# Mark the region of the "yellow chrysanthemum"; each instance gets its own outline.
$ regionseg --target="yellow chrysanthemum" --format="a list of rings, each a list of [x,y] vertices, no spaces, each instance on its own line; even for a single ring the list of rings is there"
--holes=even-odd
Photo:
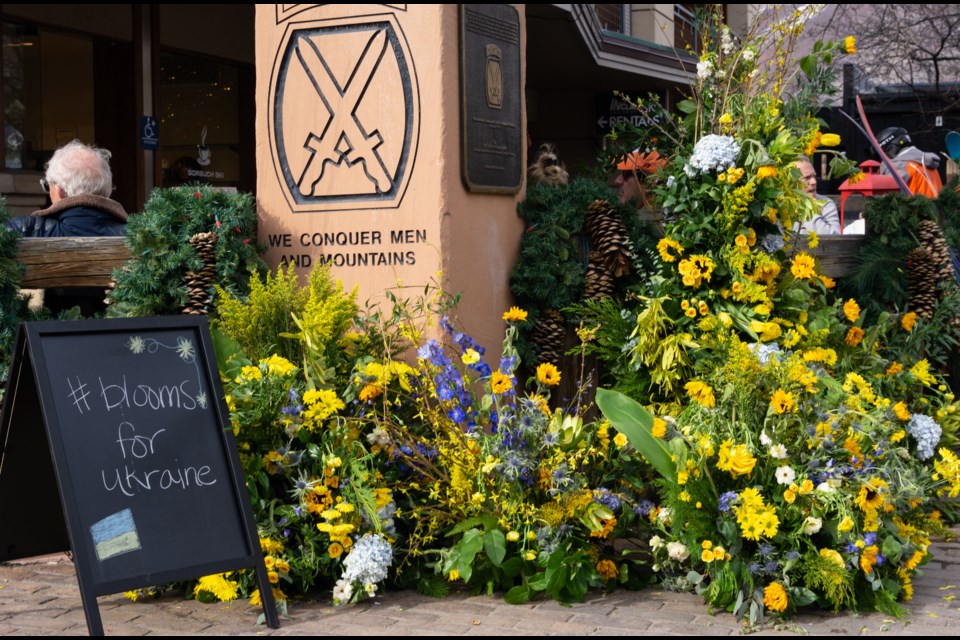
[[[906,421],[910,419],[910,413],[905,403],[901,401],[895,404],[892,409],[897,418],[902,421]]]
[[[608,559],[598,561],[595,567],[598,575],[604,580],[607,581],[612,580],[618,577],[619,571],[615,563]]]
[[[561,379],[561,375],[560,372],[556,366],[550,363],[542,363],[537,368],[536,372],[538,381],[543,384],[549,386],[555,386],[559,384]]]
[[[651,430],[651,434],[656,438],[662,439],[666,434],[666,422],[662,419],[658,417],[654,417],[653,424]]]
[[[856,46],[856,42],[855,37],[851,35],[852,36],[847,36],[844,40],[844,47],[845,53],[851,55],[857,53]]]
[[[527,311],[521,309],[513,305],[510,309],[503,314],[502,319],[507,322],[522,322],[526,321],[528,315]]]
[[[848,331],[845,338],[846,344],[852,347],[856,347],[862,342],[864,335],[864,330],[857,326],[851,326]]]
[[[778,172],[776,166],[770,165],[765,165],[758,168],[756,176],[758,180],[767,178],[771,178],[776,176]]]
[[[914,312],[908,312],[901,317],[900,323],[902,328],[908,332],[912,332],[917,319],[917,314]]]
[[[763,603],[768,610],[776,612],[781,612],[785,611],[788,605],[788,598],[787,593],[783,586],[777,582],[772,582],[764,588],[764,592]]]
[[[727,471],[733,476],[749,475],[753,470],[757,462],[756,458],[752,454],[744,444],[733,445],[732,440],[726,440],[721,444],[718,455],[717,468],[722,471]]]
[[[708,384],[695,380],[685,384],[684,388],[690,398],[696,401],[706,408],[713,408],[716,404],[715,396],[712,388]]]
[[[799,252],[794,258],[791,265],[791,272],[795,278],[799,280],[812,278],[815,274],[815,263],[814,258],[803,252]]]
[[[843,311],[844,315],[849,322],[853,323],[857,321],[861,313],[861,309],[856,300],[851,298],[843,305]]]

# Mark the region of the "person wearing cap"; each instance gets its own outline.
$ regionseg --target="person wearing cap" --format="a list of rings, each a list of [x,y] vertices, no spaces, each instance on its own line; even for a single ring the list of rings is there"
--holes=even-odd
[[[656,174],[665,165],[665,161],[656,150],[646,153],[636,149],[624,157],[616,166],[618,173],[614,185],[618,190],[618,197],[621,203],[637,200],[637,209],[644,210],[652,210],[653,203],[643,182],[647,176]]]
[[[888,157],[896,172],[914,195],[923,195],[936,198],[942,188],[942,182],[937,171],[940,161],[938,154],[923,151],[912,145],[912,140],[907,131],[900,127],[888,127],[880,132],[877,137],[878,145]],[[886,163],[882,163],[880,173],[884,175],[892,175]]]

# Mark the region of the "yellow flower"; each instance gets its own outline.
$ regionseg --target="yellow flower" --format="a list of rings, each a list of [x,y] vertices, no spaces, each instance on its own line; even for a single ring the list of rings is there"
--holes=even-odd
[[[268,579],[271,584],[277,584],[279,581],[279,574],[275,571],[268,571],[267,576],[268,574]]]
[[[903,367],[900,363],[893,361],[890,365],[886,371],[886,375],[894,375],[903,371]]]
[[[814,270],[815,264],[814,259],[809,255],[803,252],[799,252],[794,258],[791,265],[791,272],[797,280],[812,278],[815,274]]]
[[[651,434],[656,438],[662,439],[666,434],[666,423],[662,418],[654,417],[653,424],[651,430]]]
[[[853,529],[855,523],[853,519],[848,516],[844,516],[840,523],[838,524],[837,531],[841,533],[845,533]]]
[[[508,322],[522,322],[526,321],[528,315],[527,311],[521,309],[513,305],[510,309],[503,314],[502,319]]]
[[[765,165],[758,168],[757,173],[757,179],[771,178],[777,176],[777,167],[770,165]]]
[[[877,511],[885,502],[885,497],[883,491],[888,488],[888,483],[884,480],[875,476],[869,481],[861,485],[860,490],[854,501],[861,510],[868,513]]]
[[[748,242],[747,237],[743,234],[739,234],[735,237],[734,244],[739,247],[743,247],[747,246]]]
[[[850,298],[843,306],[843,312],[848,321],[852,323],[856,322],[860,315],[861,309],[855,299]]]
[[[857,171],[856,173],[848,178],[849,185],[854,185],[860,182],[865,179],[866,175],[863,171]]]
[[[859,561],[860,568],[867,574],[871,573],[878,560],[879,548],[875,545],[870,545],[862,550]]]
[[[194,591],[195,598],[201,592],[206,592],[212,595],[222,602],[227,602],[237,599],[239,588],[239,582],[228,580],[225,573],[219,573],[202,577],[195,586]]]
[[[619,572],[615,563],[608,559],[598,561],[595,567],[598,574],[603,580],[607,581],[612,580],[618,577]]]
[[[460,576],[459,573],[458,569],[453,569],[448,573],[447,577],[448,581],[452,582],[458,580]]]
[[[506,375],[499,371],[493,371],[491,379],[491,390],[493,393],[498,395],[506,393],[514,387],[510,376]]]
[[[506,534],[506,540],[510,542],[515,542],[519,540],[520,536],[519,532],[512,530]]]
[[[705,407],[710,408],[715,406],[716,402],[713,390],[710,386],[703,382],[694,380],[685,384],[684,388],[690,398],[696,401]]]
[[[524,555],[525,560],[531,561],[535,560],[537,556],[537,552],[533,550],[528,550]]]
[[[839,145],[841,141],[840,136],[836,134],[829,133],[827,134],[823,134],[820,141],[821,145],[824,146],[831,147]]]
[[[864,330],[857,326],[851,326],[846,335],[845,340],[846,344],[852,347],[856,347],[861,343],[864,336]]]
[[[701,544],[703,550],[709,550],[713,548],[713,544],[712,541],[708,540],[703,540]]]
[[[847,36],[844,40],[844,47],[845,53],[852,55],[856,53],[856,44],[855,37],[851,35],[852,36]]]
[[[786,392],[782,389],[777,389],[772,396],[770,404],[776,414],[781,414],[792,411],[794,404],[792,393]]]
[[[683,246],[678,242],[669,238],[663,238],[657,243],[657,248],[662,260],[665,262],[673,262],[677,260],[678,256],[682,255],[684,252]],[[675,252],[675,256],[671,251],[671,250]]]
[[[703,549],[701,553],[701,560],[706,563],[712,562],[714,558],[714,554],[712,550]]]
[[[789,504],[793,504],[796,498],[796,492],[790,489],[784,491],[783,496],[785,501]]]
[[[810,249],[816,249],[819,245],[819,238],[818,234],[814,231],[808,231],[807,244]]]
[[[782,612],[786,610],[788,603],[788,597],[785,589],[779,582],[772,582],[764,588],[764,592],[763,603],[768,610],[776,612]]]
[[[833,563],[839,567],[842,568],[846,565],[842,557],[836,550],[824,548],[819,551],[819,555],[823,558]]]
[[[910,369],[910,373],[926,386],[933,386],[936,382],[936,378],[930,373],[928,360],[924,358],[919,361]]]
[[[561,375],[556,366],[550,363],[542,363],[537,368],[537,378],[539,382],[548,386],[555,386],[560,383]]]
[[[904,438],[906,434],[905,430],[901,429],[890,436],[891,443],[896,443],[900,441]]]
[[[726,440],[721,444],[718,456],[717,468],[722,471],[728,471],[732,476],[749,475],[753,470],[757,462],[756,458],[752,454],[744,444],[733,445],[732,440]]]
[[[265,366],[269,374],[282,377],[286,376],[296,370],[295,366],[283,357],[273,354],[268,358],[260,361],[260,364]]]
[[[724,125],[728,125],[732,123],[732,118],[730,114],[726,112],[719,118],[719,120],[720,124]]]
[[[480,355],[477,351],[472,348],[468,348],[462,355],[461,358],[462,362],[466,365],[471,365],[477,363],[480,359]]]
[[[698,311],[694,308],[690,307],[685,311],[684,315],[691,318],[696,317]]]
[[[619,433],[613,438],[614,444],[618,447],[624,447],[627,443],[627,438],[623,433]]]
[[[908,312],[901,317],[900,323],[902,328],[908,332],[912,332],[917,319],[917,314],[914,312]]]
[[[893,407],[893,411],[897,418],[902,421],[906,421],[910,419],[910,413],[903,401],[896,403]]]

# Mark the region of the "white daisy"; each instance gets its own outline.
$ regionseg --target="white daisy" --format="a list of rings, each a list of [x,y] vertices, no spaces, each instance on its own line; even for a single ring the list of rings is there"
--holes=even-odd
[[[777,444],[770,447],[769,451],[771,456],[776,459],[785,459],[789,456],[786,447],[781,444]]]
[[[777,483],[784,485],[788,485],[794,482],[796,475],[795,471],[789,466],[785,465],[777,468],[776,473]]]

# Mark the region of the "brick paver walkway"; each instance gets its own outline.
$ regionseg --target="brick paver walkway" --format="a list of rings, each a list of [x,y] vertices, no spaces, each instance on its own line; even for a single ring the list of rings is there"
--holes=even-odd
[[[98,603],[107,635],[615,635],[739,635],[745,629],[728,613],[712,615],[699,596],[652,589],[636,592],[619,590],[609,594],[592,593],[585,602],[566,607],[550,601],[539,601],[522,605],[508,605],[498,598],[457,593],[445,599],[434,599],[411,592],[385,592],[373,602],[336,608],[325,602],[294,603],[278,630],[255,624],[260,610],[243,602],[206,604],[171,596],[135,603],[119,595],[101,597]],[[871,635],[955,635],[960,629],[960,595],[960,542],[938,542],[933,547],[934,559],[914,581],[915,595],[905,621],[874,613],[866,614],[817,612],[800,614],[789,624],[757,630],[760,634]],[[0,565],[0,635],[86,635],[87,629],[72,561],[61,554]]]

